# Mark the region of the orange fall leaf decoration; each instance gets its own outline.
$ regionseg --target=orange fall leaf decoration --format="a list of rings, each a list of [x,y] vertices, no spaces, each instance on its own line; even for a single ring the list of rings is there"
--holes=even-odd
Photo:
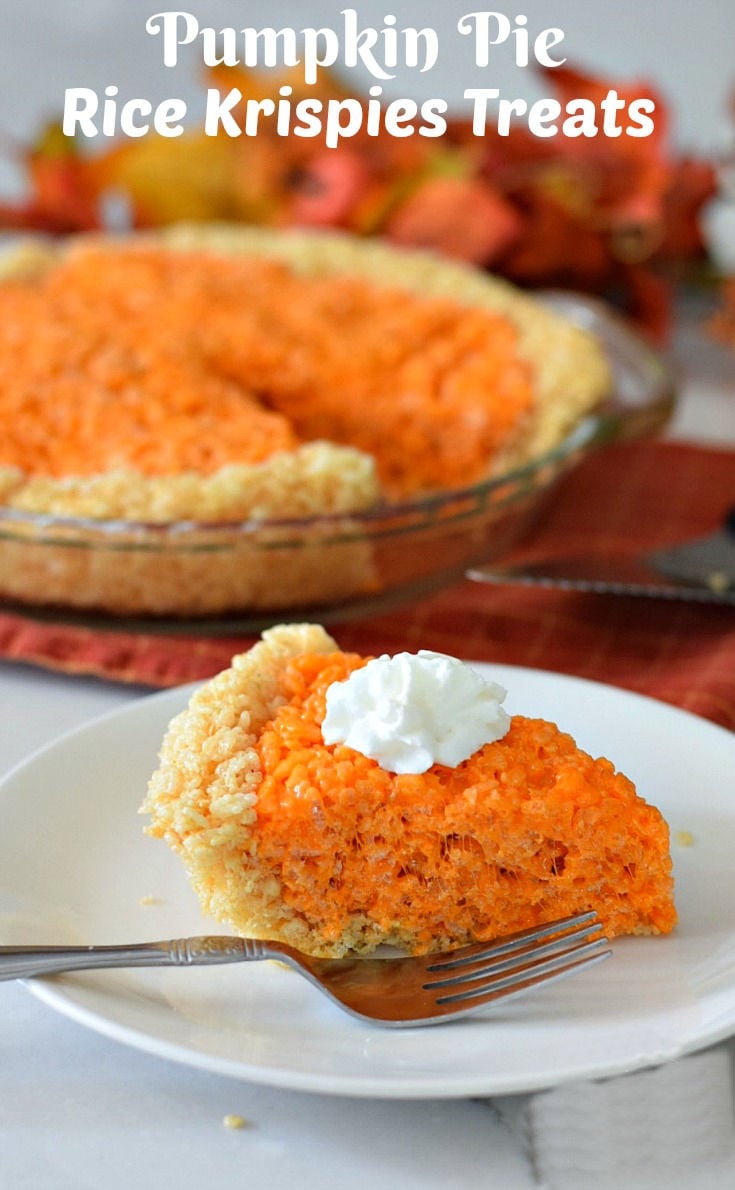
[[[0,226],[39,230],[62,235],[103,225],[105,197],[111,192],[123,195],[133,226],[156,226],[183,220],[234,220],[278,226],[294,225],[343,228],[361,234],[382,234],[395,243],[425,247],[487,267],[527,286],[565,284],[596,293],[622,292],[625,308],[657,337],[666,330],[669,302],[661,268],[701,258],[704,251],[698,215],[715,188],[714,169],[704,161],[675,159],[668,146],[668,115],[664,102],[643,82],[614,87],[623,101],[644,93],[656,99],[656,130],[648,137],[610,136],[535,138],[521,125],[504,138],[491,131],[475,139],[468,121],[452,119],[440,143],[421,137],[368,136],[365,130],[331,150],[322,138],[278,137],[272,123],[264,122],[256,137],[207,137],[193,131],[175,140],[151,136],[115,144],[108,152],[91,158],[51,128],[24,158],[30,191],[27,202],[0,208]],[[336,78],[324,70],[316,87],[307,87],[296,71],[263,73],[220,67],[209,76],[219,87],[239,87],[244,100],[276,94],[285,83],[293,88],[293,102],[305,95],[325,101],[346,95]],[[565,66],[545,73],[561,104],[585,96],[599,106],[613,84]]]

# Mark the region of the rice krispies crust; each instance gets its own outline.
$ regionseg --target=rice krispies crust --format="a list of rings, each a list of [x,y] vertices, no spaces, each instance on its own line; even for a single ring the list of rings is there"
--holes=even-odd
[[[303,653],[330,653],[339,647],[319,625],[282,625],[266,631],[254,648],[233,658],[232,666],[196,690],[187,708],[172,720],[161,747],[159,766],[151,779],[141,811],[152,819],[146,833],[164,840],[181,858],[193,888],[205,912],[244,936],[282,939],[301,949],[309,949],[309,930],[282,903],[280,885],[275,877],[260,870],[252,828],[257,816],[255,808],[261,771],[255,744],[262,729],[283,702],[282,673],[291,659]]]

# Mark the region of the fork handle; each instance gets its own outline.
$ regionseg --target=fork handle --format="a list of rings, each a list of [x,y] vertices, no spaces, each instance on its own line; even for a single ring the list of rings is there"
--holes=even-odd
[[[97,946],[40,946],[0,947],[0,981],[80,970],[132,967],[186,966],[198,966],[257,960],[268,957],[268,952],[263,943],[250,939],[217,935],[192,937],[129,945]]]

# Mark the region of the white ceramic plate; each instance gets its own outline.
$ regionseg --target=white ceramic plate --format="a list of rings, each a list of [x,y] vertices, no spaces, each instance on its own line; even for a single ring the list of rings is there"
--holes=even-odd
[[[29,982],[31,990],[55,1009],[117,1040],[172,1060],[264,1084],[345,1095],[404,1098],[472,1096],[529,1091],[573,1079],[611,1075],[661,1063],[735,1032],[735,735],[672,707],[599,684],[521,668],[477,666],[507,687],[509,710],[555,719],[591,753],[608,755],[666,815],[672,830],[680,924],[671,938],[618,940],[612,959],[583,974],[483,1015],[439,1027],[400,1031],[371,1028],[348,1017],[295,974],[271,963],[208,969],[98,972]],[[146,837],[137,812],[166,724],[185,703],[189,691],[178,690],[142,699],[62,738],[13,771],[0,786],[0,936],[4,942],[122,942],[214,931],[200,913],[179,864],[164,844]],[[676,844],[680,831],[692,834],[690,846]]]

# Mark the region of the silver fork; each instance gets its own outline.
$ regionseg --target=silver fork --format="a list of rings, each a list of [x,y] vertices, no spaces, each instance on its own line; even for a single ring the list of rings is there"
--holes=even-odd
[[[204,936],[130,945],[102,946],[0,947],[0,981],[75,971],[121,967],[196,966],[275,959],[295,969],[351,1015],[386,1026],[403,1027],[425,1025],[465,1016],[488,1004],[522,995],[543,984],[571,975],[607,957],[611,952],[595,912],[584,912],[494,941],[472,944],[454,951],[420,957],[384,957],[329,959],[313,958],[281,943],[226,936]]]

